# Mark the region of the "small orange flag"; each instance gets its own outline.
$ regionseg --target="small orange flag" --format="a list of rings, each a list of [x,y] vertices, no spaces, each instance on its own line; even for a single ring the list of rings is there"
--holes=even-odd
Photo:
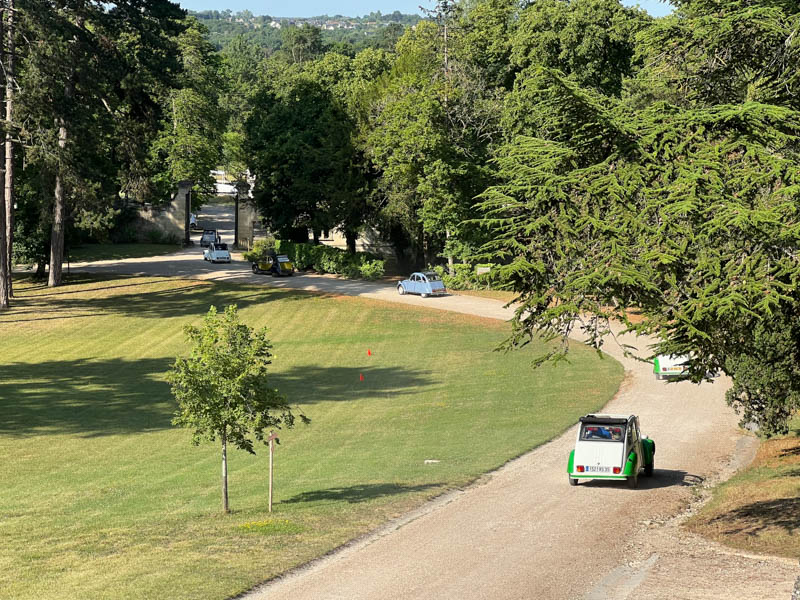
[[[364,381],[364,378],[363,373],[360,373],[359,377],[360,381]]]
[[[370,356],[372,355],[371,351],[369,348],[367,351],[367,355]]]

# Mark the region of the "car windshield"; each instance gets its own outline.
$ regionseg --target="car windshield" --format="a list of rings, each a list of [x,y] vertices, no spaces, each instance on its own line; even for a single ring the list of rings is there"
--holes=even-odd
[[[586,441],[622,441],[624,437],[625,426],[615,425],[589,424],[583,424],[582,427],[580,439]]]

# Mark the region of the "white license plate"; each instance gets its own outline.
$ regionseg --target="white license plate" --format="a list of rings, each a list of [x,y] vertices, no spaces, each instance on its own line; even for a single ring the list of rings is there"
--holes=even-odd
[[[587,466],[586,469],[587,472],[606,473],[612,472],[611,471],[611,467],[599,466]]]

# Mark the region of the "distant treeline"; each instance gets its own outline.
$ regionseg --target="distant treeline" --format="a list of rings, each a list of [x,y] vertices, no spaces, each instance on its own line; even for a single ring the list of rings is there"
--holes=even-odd
[[[404,14],[398,11],[387,14],[376,11],[360,17],[352,17],[340,15],[322,15],[309,18],[298,18],[275,17],[268,15],[255,15],[249,10],[234,12],[230,10],[207,10],[205,11],[189,11],[190,15],[198,19],[208,28],[210,40],[218,49],[225,48],[236,36],[242,36],[250,42],[264,49],[267,56],[281,48],[282,41],[281,28],[308,26],[321,29],[323,42],[330,47],[336,47],[340,51],[353,54],[367,47],[384,47],[397,40],[407,26],[413,26],[423,18],[418,14]]]

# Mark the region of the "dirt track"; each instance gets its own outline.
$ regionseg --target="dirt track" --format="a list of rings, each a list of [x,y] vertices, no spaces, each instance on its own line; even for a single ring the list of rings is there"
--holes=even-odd
[[[734,413],[724,404],[725,379],[698,386],[688,383],[669,384],[655,380],[650,366],[624,357],[618,347],[609,344],[606,350],[626,367],[626,380],[606,411],[639,414],[643,432],[657,442],[655,478],[642,480],[638,490],[630,490],[621,482],[585,482],[575,488],[568,485],[565,469],[568,454],[574,442],[575,428],[484,478],[470,488],[447,495],[328,556],[246,595],[248,599],[288,600],[421,598],[440,599],[544,599],[581,598],[589,600],[638,598],[661,599],[742,599],[789,600],[798,571],[796,562],[749,555],[724,548],[681,530],[679,524],[700,488],[728,475],[752,455],[757,441],[739,432]],[[466,296],[422,299],[414,296],[398,296],[392,285],[344,281],[336,278],[307,275],[278,279],[252,274],[245,262],[214,266],[203,262],[199,248],[163,257],[72,266],[78,270],[165,275],[253,283],[369,297],[506,320],[511,314],[499,302]],[[225,224],[225,208],[210,207],[208,217]],[[645,351],[647,340],[625,340]]]

